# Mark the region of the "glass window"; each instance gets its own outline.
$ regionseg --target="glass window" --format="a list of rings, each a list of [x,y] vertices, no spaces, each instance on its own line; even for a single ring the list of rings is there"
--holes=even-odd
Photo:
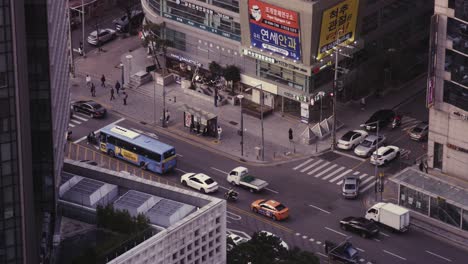
[[[234,12],[239,13],[239,1],[237,0],[212,0],[212,4],[215,6],[217,6]]]
[[[444,102],[451,104],[466,111],[468,111],[468,89],[449,81],[444,81],[444,94],[443,98]]]
[[[429,196],[427,195],[401,185],[400,188],[400,205],[425,215],[428,215],[428,210]]]
[[[462,225],[462,229],[466,230],[467,232],[468,230],[468,210],[464,210],[463,213]]]
[[[11,147],[10,149],[11,143],[2,143],[4,144],[0,144],[0,160],[2,161],[6,161],[11,159]]]
[[[453,205],[446,202],[445,199],[440,198],[435,198],[431,197],[431,201],[430,216],[441,221],[454,226],[456,227],[460,227],[461,213],[461,209]]]
[[[186,47],[185,34],[181,32],[175,30],[169,29],[171,28],[166,28],[166,32],[165,30],[166,35],[166,39],[170,41],[171,46],[177,49],[184,51],[186,50]]]
[[[453,49],[459,51],[463,53],[468,54],[468,24],[457,20],[452,18],[448,18],[447,25],[447,38],[451,40]]]
[[[156,14],[160,14],[160,9],[161,5],[160,0],[148,0],[148,3],[151,8]]]

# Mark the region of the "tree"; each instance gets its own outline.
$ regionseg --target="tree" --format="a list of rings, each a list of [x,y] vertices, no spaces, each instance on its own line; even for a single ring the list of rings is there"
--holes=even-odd
[[[233,84],[239,81],[240,81],[240,70],[237,66],[233,65],[228,65],[224,70],[223,75],[226,80],[227,81],[228,81],[231,87],[231,93],[234,94],[234,86]]]
[[[131,18],[132,12],[138,8],[139,6],[141,9],[141,1],[139,0],[116,0],[116,4],[118,8],[119,8],[126,14],[128,21],[128,30],[129,34],[132,34],[132,27]]]
[[[163,71],[162,74],[166,76],[166,61],[167,47],[173,46],[172,41],[168,40],[163,37],[164,35],[165,23],[157,24],[152,23],[148,21],[143,27],[144,36],[144,40],[145,46],[149,47],[151,54],[155,60],[157,67]],[[164,62],[162,66],[158,58],[157,53],[163,53]]]
[[[212,81],[216,80],[219,76],[223,75],[223,71],[224,71],[223,67],[215,61],[212,61],[209,65],[208,67],[210,72],[211,72],[211,79]]]

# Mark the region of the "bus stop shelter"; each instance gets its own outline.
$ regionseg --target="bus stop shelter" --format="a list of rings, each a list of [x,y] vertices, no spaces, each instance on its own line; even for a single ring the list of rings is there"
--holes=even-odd
[[[205,136],[217,137],[217,115],[203,110],[199,108],[191,106],[185,104],[180,108],[183,112],[184,116],[184,126],[189,128],[192,130],[197,131],[197,133],[201,133]]]
[[[398,185],[398,201],[400,205],[431,218],[436,219],[454,227],[458,228],[464,231],[468,231],[468,182],[452,177],[440,175],[434,176],[420,171],[412,167],[410,167],[393,176],[390,180]]]

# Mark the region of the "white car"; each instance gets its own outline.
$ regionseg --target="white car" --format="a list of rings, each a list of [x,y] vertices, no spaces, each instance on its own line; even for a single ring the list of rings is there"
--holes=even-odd
[[[369,134],[365,131],[361,130],[352,130],[354,131],[349,131],[342,136],[338,141],[337,147],[344,150],[349,150],[360,144],[368,135]]]
[[[182,185],[191,187],[192,188],[200,191],[204,193],[210,193],[215,192],[218,188],[218,183],[211,178],[205,174],[201,173],[187,173],[181,176],[181,181]]]
[[[235,234],[227,234],[227,239],[228,243],[226,244],[227,248],[228,251],[232,250],[235,247],[233,246],[237,246],[248,241],[248,239],[247,239]],[[232,242],[232,243],[229,242],[229,238]]]
[[[117,37],[116,32],[115,30],[107,28],[103,29],[99,29],[99,33],[98,35],[96,30],[91,32],[88,37],[87,40],[89,44],[97,46],[107,42],[116,38]]]
[[[384,146],[382,147],[381,147],[372,154],[370,161],[370,163],[378,166],[383,165],[400,156],[400,150],[398,147],[394,146]]]

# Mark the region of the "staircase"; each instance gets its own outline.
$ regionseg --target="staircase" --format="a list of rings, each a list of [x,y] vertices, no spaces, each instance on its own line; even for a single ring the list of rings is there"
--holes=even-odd
[[[142,85],[151,81],[152,79],[152,75],[149,73],[145,71],[139,71],[130,77],[130,81],[125,84],[124,87],[126,89],[134,89]]]

